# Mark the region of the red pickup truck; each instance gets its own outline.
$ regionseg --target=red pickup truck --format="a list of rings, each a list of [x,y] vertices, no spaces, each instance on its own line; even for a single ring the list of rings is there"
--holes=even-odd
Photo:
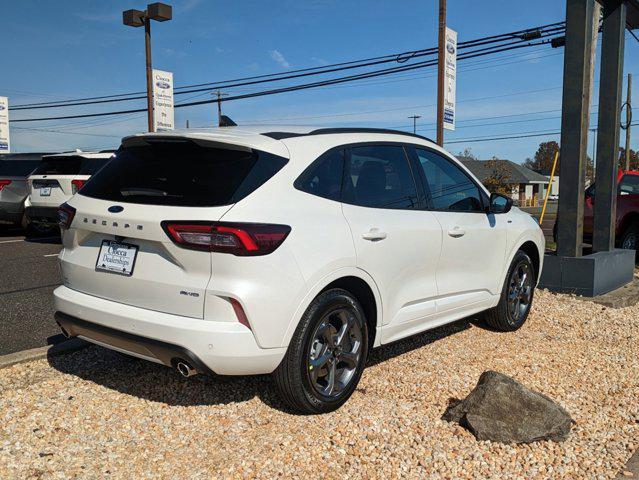
[[[639,171],[625,171],[619,170],[617,178],[618,189],[617,194],[616,227],[615,232],[616,246],[620,248],[637,250],[639,242]],[[594,200],[595,202],[595,183],[586,189],[586,195],[584,209],[584,241],[591,243],[593,234]]]
[[[618,191],[617,198],[615,241],[617,248],[632,249],[636,250],[639,245],[639,171],[625,171],[619,170],[617,178]],[[584,225],[583,232],[584,242],[591,243],[593,235],[593,227],[595,192],[595,183],[585,190],[584,219]],[[556,243],[557,240],[557,221],[553,228],[553,236]]]

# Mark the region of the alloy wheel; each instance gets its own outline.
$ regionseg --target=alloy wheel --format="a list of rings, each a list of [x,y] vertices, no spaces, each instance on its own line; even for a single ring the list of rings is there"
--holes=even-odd
[[[522,261],[516,265],[511,274],[509,282],[508,295],[508,310],[513,324],[517,324],[524,317],[532,299],[533,285],[533,279],[532,270],[529,263]]]
[[[340,308],[327,313],[321,320],[313,335],[308,358],[308,372],[311,384],[316,391],[324,397],[335,398],[346,388],[354,377],[362,354],[362,329],[353,312],[345,308]]]

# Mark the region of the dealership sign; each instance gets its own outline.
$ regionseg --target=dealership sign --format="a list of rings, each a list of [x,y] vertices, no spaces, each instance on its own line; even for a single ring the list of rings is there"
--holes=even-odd
[[[457,50],[457,32],[447,27],[446,26],[445,39],[445,53],[444,57],[445,61],[444,103],[444,120],[443,124],[444,128],[451,130],[455,130],[455,107],[456,85],[456,72]]]
[[[174,130],[174,112],[173,89],[173,73],[154,69],[152,74],[153,84],[153,111],[154,131]]]
[[[0,153],[10,153],[9,125],[9,114],[8,97],[0,97]]]

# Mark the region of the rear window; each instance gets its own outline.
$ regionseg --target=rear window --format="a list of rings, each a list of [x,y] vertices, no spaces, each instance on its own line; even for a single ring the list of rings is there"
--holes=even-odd
[[[80,169],[78,173],[80,175],[93,175],[110,160],[107,158],[82,158]]]
[[[266,152],[204,147],[189,141],[179,142],[160,142],[141,146],[129,147],[119,150],[111,161],[87,182],[82,189],[82,195],[117,202],[181,206],[218,206],[232,204],[242,199],[265,183],[287,163],[286,159]]]
[[[34,169],[41,163],[37,160],[5,160],[0,162],[0,177],[7,177],[12,176],[21,177],[25,177],[29,176]]]
[[[57,156],[55,157],[44,157],[36,169],[32,174],[39,175],[78,175],[82,164],[82,157],[76,156]]]

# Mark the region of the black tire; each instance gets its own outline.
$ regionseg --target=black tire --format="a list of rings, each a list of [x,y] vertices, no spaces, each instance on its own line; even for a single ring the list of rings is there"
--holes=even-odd
[[[628,225],[621,235],[618,241],[618,247],[624,249],[632,249],[637,250],[639,243],[639,222],[633,222],[629,225]]]
[[[491,328],[501,331],[514,331],[520,328],[525,322],[528,316],[533,300],[534,290],[536,283],[536,274],[534,266],[529,256],[524,252],[520,250],[515,255],[512,262],[505,279],[499,303],[496,307],[485,312],[484,317],[486,322]],[[522,269],[527,272],[530,290],[525,293],[528,298],[526,302],[520,300],[518,309],[513,308],[510,298],[514,293],[513,287],[514,277],[521,274]],[[514,309],[518,314],[513,313]]]
[[[274,379],[282,399],[291,409],[301,413],[313,414],[329,412],[335,410],[345,403],[356,388],[364,369],[368,352],[368,331],[365,313],[357,300],[350,292],[340,289],[331,289],[322,293],[315,298],[302,317],[289,345],[286,355],[274,373]],[[331,326],[331,315],[337,315],[336,311],[348,316],[348,324],[359,328],[359,343],[352,341],[351,329],[347,338],[353,349],[357,347],[357,361],[353,361],[354,367],[349,370],[349,377],[346,385],[340,385],[340,391],[329,396],[324,395],[318,391],[317,382],[312,380],[311,354],[318,348],[316,338],[320,330],[327,331],[326,325]],[[335,364],[334,370],[341,366],[348,367],[340,360],[339,353],[327,365]],[[323,370],[331,367],[320,366],[314,373],[318,375]]]

